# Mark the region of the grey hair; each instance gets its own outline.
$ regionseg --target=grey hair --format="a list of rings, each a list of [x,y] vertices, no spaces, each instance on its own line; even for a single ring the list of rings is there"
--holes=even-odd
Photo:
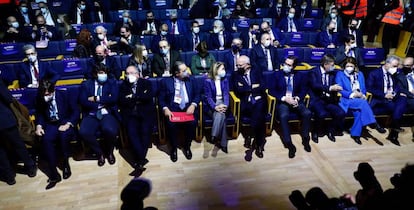
[[[400,58],[398,56],[394,55],[389,55],[386,59],[386,63],[390,63],[395,60],[400,61]]]
[[[34,45],[31,44],[27,44],[23,46],[22,49],[24,52],[28,50],[33,49],[35,52],[36,50],[34,46]]]
[[[95,34],[98,29],[102,29],[105,33],[107,33],[107,29],[103,26],[101,25],[96,26],[98,27],[95,27],[94,33],[95,31]]]

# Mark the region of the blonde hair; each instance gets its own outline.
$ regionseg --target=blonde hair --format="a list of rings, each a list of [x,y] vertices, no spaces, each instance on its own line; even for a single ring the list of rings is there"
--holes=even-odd
[[[208,73],[208,77],[212,79],[216,79],[215,78],[217,75],[218,69],[222,66],[224,66],[224,63],[222,62],[215,62],[213,65],[212,64]]]

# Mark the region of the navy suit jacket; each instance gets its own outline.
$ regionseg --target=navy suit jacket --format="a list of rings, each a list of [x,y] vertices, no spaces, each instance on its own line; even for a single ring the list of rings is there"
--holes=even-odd
[[[288,32],[288,17],[286,17],[282,19],[281,20],[278,25],[278,28],[283,32]],[[295,18],[293,18],[293,21],[296,27],[297,31],[301,31],[300,24],[299,25],[299,20]]]
[[[39,79],[48,78],[51,82],[55,83],[60,77],[58,73],[54,70],[52,68],[49,62],[42,62],[38,61],[38,62]],[[19,87],[24,88],[28,86],[28,85],[32,83],[31,71],[30,70],[31,66],[30,62],[22,62],[18,73]]]
[[[319,32],[318,37],[318,43],[319,47],[323,47],[326,48],[329,44],[333,43],[336,47],[337,46],[339,45],[339,41],[338,34],[334,32],[331,36],[331,40],[330,41],[328,33],[326,30],[324,31]]]
[[[309,93],[310,97],[310,102],[311,106],[321,100],[330,103],[335,102],[337,94],[337,92],[329,91],[329,87],[332,85],[336,84],[335,79],[335,78],[337,71],[333,71],[328,73],[328,74],[329,86],[326,86],[328,85],[323,85],[322,78],[322,74],[320,68],[320,66],[318,66],[309,71],[310,75],[309,85],[310,89]]]
[[[119,90],[118,85],[116,80],[108,76],[108,80],[103,84],[102,89],[102,95],[99,102],[94,102],[88,101],[88,97],[95,96],[95,79],[90,79],[83,81],[80,88],[80,92],[79,101],[82,108],[82,115],[87,116],[91,113],[95,114],[98,110],[99,105],[103,105],[108,111],[108,112],[119,119],[120,119],[118,112],[117,103],[118,102]]]
[[[199,87],[196,82],[194,77],[192,76],[191,76],[185,80],[185,85],[187,93],[188,98],[188,102],[185,107],[184,110],[180,110],[179,105],[180,104],[175,103],[174,100],[175,94],[174,77],[170,77],[164,78],[161,81],[161,85],[159,97],[158,96],[160,108],[163,109],[164,107],[168,107],[171,111],[184,111],[193,103],[197,104],[197,108],[201,99],[201,95],[200,92]]]
[[[10,104],[12,103],[13,99],[13,98],[9,91],[7,87],[4,83],[2,79],[0,79],[0,118],[1,116],[0,130],[1,130],[13,127],[17,124],[15,115],[13,113],[10,108]]]
[[[250,77],[251,85],[248,85],[247,81],[243,77],[244,75],[237,71],[238,72],[233,72],[232,77],[232,89],[237,97],[241,100],[241,107],[242,111],[244,106],[245,107],[248,102],[248,101],[250,94],[255,98],[258,96],[262,96],[262,100],[266,100],[266,95],[265,91],[266,87],[265,80],[263,79],[262,72],[259,70],[255,70],[253,67],[250,71]]]
[[[299,102],[303,103],[303,100],[308,92],[309,87],[308,82],[309,84],[309,79],[308,73],[304,72],[293,72],[293,89],[292,96],[296,96],[300,98]],[[274,79],[272,84],[269,84],[269,90],[270,94],[276,98],[278,104],[279,103],[283,103],[281,99],[282,99],[282,97],[286,95],[287,87],[287,85],[285,77],[285,73],[282,71],[276,71],[274,75]]]
[[[182,48],[183,48],[182,50],[186,52],[187,51],[193,51],[193,48],[195,48],[193,39],[193,33],[188,33],[183,37],[184,39],[184,40]],[[203,41],[204,41],[208,42],[207,35],[205,32],[201,32],[197,35],[199,35],[199,43]]]
[[[72,123],[73,126],[76,126],[80,117],[80,113],[78,104],[76,99],[70,98],[70,96],[66,90],[62,90],[56,89],[55,92],[55,99],[57,106],[60,125],[66,124],[68,122]],[[36,111],[35,115],[36,121],[36,125],[42,125],[43,127],[50,121],[49,104],[44,101],[43,95],[38,95],[36,101]]]
[[[216,103],[216,96],[217,92],[214,79],[208,78],[207,78],[204,83],[204,96],[205,94],[204,100],[206,105],[206,111],[212,110],[214,111],[217,104]],[[220,82],[221,89],[223,100],[224,105],[229,106],[229,82],[226,78],[222,78]]]
[[[120,66],[117,62],[115,57],[111,56],[106,56],[105,61],[105,66],[110,69],[110,74],[111,74],[117,79],[119,79],[122,73],[122,70]],[[93,68],[93,66],[97,64],[97,62],[95,59],[91,59],[87,62],[89,62],[89,66],[92,67],[92,68],[88,69],[89,70],[93,69]],[[85,71],[85,75],[86,79],[92,78],[92,73],[87,71]]]
[[[367,82],[366,80],[367,91],[371,93],[373,97],[371,102],[371,106],[373,106],[378,102],[385,100],[384,85],[384,76],[383,71],[381,66],[380,68],[373,70],[370,71],[368,75]],[[393,81],[393,89],[397,96],[399,95],[399,91],[396,82],[395,78],[392,75],[391,77]]]
[[[225,60],[224,61],[226,72],[226,74],[231,74],[232,71],[233,73],[235,69],[234,68],[235,63],[234,62],[234,56],[232,51],[231,50],[227,52],[224,55]],[[241,55],[245,55],[247,54],[243,51],[240,51],[239,54]]]
[[[409,88],[407,79],[406,75],[402,72],[398,72],[396,76],[395,74],[395,80],[397,84],[396,84],[401,94],[405,94],[407,97],[408,98],[412,99],[414,98],[414,94],[409,91]]]
[[[154,54],[152,62],[152,67],[153,73],[154,73],[159,77],[161,77],[163,74],[166,67],[163,56],[162,55],[157,53],[158,54]],[[172,69],[176,61],[182,61],[182,59],[180,53],[176,51],[170,49],[170,69]]]
[[[249,36],[249,32],[248,30],[244,30],[246,31],[242,31],[240,34],[240,37],[239,37],[242,41],[243,45],[243,49],[248,49],[249,47],[250,38]],[[256,39],[260,38],[258,37],[260,36],[256,35],[257,38]],[[252,47],[253,46],[256,44],[252,43]]]
[[[337,32],[341,32],[343,29],[343,25],[342,18],[341,16],[337,16],[336,18]],[[322,30],[326,30],[326,29],[328,25],[332,19],[328,14],[328,17],[324,17],[326,18],[324,19],[320,29]]]
[[[356,28],[355,34],[356,32],[356,36],[355,39],[358,47],[363,47],[364,45],[363,38],[363,34],[361,30],[357,29]],[[340,42],[343,43],[344,37],[349,34],[349,30],[350,29],[346,28],[341,32],[339,39],[340,37]]]
[[[208,45],[211,50],[217,50],[220,48],[220,44],[218,36],[218,33],[212,33],[211,35],[210,33],[209,44],[210,45]],[[233,37],[231,33],[227,31],[223,31],[224,41],[224,48],[227,49],[231,47],[231,42],[232,44]]]
[[[128,80],[124,80],[120,87],[119,100],[119,104],[122,116],[122,119],[126,119],[133,116],[148,117],[147,119],[152,119],[155,115],[154,116],[155,111],[155,107],[153,99],[154,95],[150,81],[146,79],[138,79],[136,86],[136,93],[134,94],[132,90],[132,85]],[[132,97],[128,97],[126,96],[132,95]]]
[[[252,67],[259,70],[260,71],[267,71],[267,58],[261,45],[258,44],[251,49],[249,57],[250,57]],[[279,68],[278,58],[276,48],[272,46],[271,45],[269,49],[270,51],[271,59],[273,67],[274,70]]]
[[[343,62],[346,58],[347,57],[345,54],[345,45],[342,45],[338,47],[336,51],[335,62],[335,63],[339,64]],[[362,67],[365,66],[364,60],[362,56],[361,51],[359,47],[353,48],[355,56],[356,60],[357,60],[358,66]]]
[[[178,31],[180,35],[185,35],[189,30],[185,22],[181,19],[177,19],[177,22],[176,22],[178,25]],[[172,22],[171,20],[167,20],[164,22],[168,25],[169,33],[172,33]]]
[[[158,53],[160,52],[159,45],[159,41],[161,41],[161,35],[159,34],[155,36],[153,36],[151,43],[151,49],[152,53]],[[174,35],[168,34],[165,37],[168,42],[170,46],[170,49],[176,50],[176,43]]]

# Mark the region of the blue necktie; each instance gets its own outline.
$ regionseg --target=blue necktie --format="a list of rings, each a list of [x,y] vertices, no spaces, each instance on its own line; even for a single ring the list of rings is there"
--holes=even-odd
[[[291,82],[292,78],[290,74],[288,77],[287,86],[287,91],[291,93],[293,92],[292,80]]]
[[[103,117],[101,108],[100,110],[99,108],[96,114],[97,119],[101,120]],[[102,96],[102,85],[98,85],[97,94],[97,96]]]
[[[55,121],[58,120],[57,111],[57,107],[55,99],[52,99],[52,101],[50,101],[49,108],[50,117],[51,121]]]
[[[186,105],[185,100],[184,86],[184,82],[182,81],[180,81],[180,93],[181,101],[179,106],[182,111],[185,107],[185,103]]]

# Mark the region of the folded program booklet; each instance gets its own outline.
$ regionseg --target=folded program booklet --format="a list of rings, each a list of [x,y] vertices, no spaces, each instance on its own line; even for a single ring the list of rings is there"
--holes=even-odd
[[[172,112],[173,116],[172,116],[170,121],[173,122],[184,122],[193,121],[194,119],[194,115],[192,114],[189,115],[185,112]]]

